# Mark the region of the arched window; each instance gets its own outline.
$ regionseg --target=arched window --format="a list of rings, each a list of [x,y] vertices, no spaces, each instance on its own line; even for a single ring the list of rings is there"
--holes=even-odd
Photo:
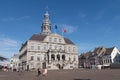
[[[53,53],[51,56],[51,60],[55,60],[55,55]]]
[[[65,55],[62,55],[62,60],[65,60]]]
[[[60,55],[58,53],[57,58],[58,62],[60,59]]]

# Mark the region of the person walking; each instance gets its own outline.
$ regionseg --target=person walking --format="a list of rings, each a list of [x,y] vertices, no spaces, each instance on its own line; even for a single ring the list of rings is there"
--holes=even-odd
[[[39,67],[37,71],[38,71],[38,76],[40,76],[41,72]]]
[[[43,76],[47,76],[48,71],[46,67],[44,70],[43,68]]]

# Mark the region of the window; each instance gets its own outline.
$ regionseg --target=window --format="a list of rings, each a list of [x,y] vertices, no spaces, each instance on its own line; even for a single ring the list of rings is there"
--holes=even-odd
[[[55,60],[55,55],[53,53],[51,56],[51,60]]]
[[[34,43],[31,43],[31,50],[34,50]]]
[[[62,46],[59,46],[60,51],[62,48]]]
[[[62,60],[65,61],[65,55],[62,55]]]
[[[40,63],[37,63],[37,65],[40,65]]]
[[[48,60],[46,58],[46,55],[44,55],[44,60]]]
[[[40,61],[40,56],[37,56],[37,61]]]
[[[73,46],[73,53],[76,49],[75,46],[74,48]]]
[[[34,46],[32,44],[31,49],[32,50],[34,50]]]
[[[62,41],[62,39],[59,39],[60,44]]]
[[[44,50],[46,50],[46,45],[44,45]]]
[[[52,38],[50,36],[49,41],[50,42],[52,42]]]
[[[76,58],[74,56],[73,60],[76,61]]]
[[[57,42],[57,38],[54,38],[54,42]]]
[[[70,48],[71,47],[68,48],[69,52],[71,51]]]
[[[57,46],[55,44],[55,49],[57,49]]]
[[[30,60],[34,60],[34,55],[33,57],[32,55]]]
[[[38,45],[38,50],[40,50],[40,45]]]
[[[66,46],[64,46],[64,50],[66,51]]]
[[[52,45],[49,45],[49,49],[52,49]]]

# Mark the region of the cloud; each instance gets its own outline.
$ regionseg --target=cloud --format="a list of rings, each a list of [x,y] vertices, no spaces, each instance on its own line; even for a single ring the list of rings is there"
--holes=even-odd
[[[74,26],[66,24],[58,24],[58,26],[60,26],[62,28],[66,29],[67,33],[71,34],[72,33],[76,31],[77,31],[78,27],[76,26]]]
[[[10,38],[8,38],[4,36],[1,36],[0,34],[0,55],[6,56],[7,57],[11,57],[13,54],[18,52],[20,46],[20,42]]]
[[[102,19],[107,11],[108,11],[108,10],[107,6],[106,8],[104,8],[97,13],[95,17],[96,22],[97,21]]]
[[[79,17],[84,18],[86,18],[87,15],[84,13],[80,12],[79,15]]]
[[[2,20],[3,22],[14,21],[22,20],[29,19],[31,17],[29,16],[23,16],[21,17],[16,18],[14,17],[3,18]]]

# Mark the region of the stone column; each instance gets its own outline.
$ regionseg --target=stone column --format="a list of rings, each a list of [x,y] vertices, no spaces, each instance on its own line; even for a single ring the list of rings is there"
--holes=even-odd
[[[51,52],[49,52],[49,61],[51,64]]]

